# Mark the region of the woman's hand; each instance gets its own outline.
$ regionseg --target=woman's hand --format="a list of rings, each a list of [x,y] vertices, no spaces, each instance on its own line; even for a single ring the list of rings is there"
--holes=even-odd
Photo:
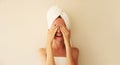
[[[57,26],[53,25],[55,26],[53,26],[48,30],[47,39],[47,44],[51,44],[54,38],[57,28]]]
[[[66,46],[70,45],[70,30],[67,29],[66,26],[61,24],[60,27],[60,29],[63,35],[65,45],[68,45]]]

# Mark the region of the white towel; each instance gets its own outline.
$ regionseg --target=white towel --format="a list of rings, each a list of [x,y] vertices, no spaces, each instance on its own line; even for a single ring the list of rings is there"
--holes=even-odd
[[[66,25],[68,30],[70,30],[70,26],[71,27],[69,19],[67,15],[64,10],[59,7],[56,5],[57,6],[53,6],[48,10],[47,15],[48,29],[50,29],[53,23],[57,17],[61,16],[64,21]],[[70,43],[72,47],[72,42],[70,37]]]
[[[47,19],[48,25],[48,29],[50,29],[53,23],[57,17],[61,16],[63,19],[66,25],[68,30],[70,30],[70,24],[69,19],[67,15],[64,11],[64,10],[58,7],[58,6],[54,6],[50,8],[47,13]]]
[[[58,65],[67,65],[67,61],[66,57],[54,57],[55,61],[55,64]]]

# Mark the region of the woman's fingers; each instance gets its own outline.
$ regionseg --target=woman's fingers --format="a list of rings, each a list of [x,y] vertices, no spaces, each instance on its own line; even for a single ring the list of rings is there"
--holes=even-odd
[[[70,33],[68,29],[67,29],[63,24],[60,28],[63,35],[64,39],[68,39],[69,41],[70,37]]]
[[[47,37],[48,39],[47,40],[48,42],[52,42],[53,39],[57,29],[57,26],[52,26],[48,31],[48,36]]]
[[[49,30],[48,28],[48,33],[49,31],[52,32],[56,31],[57,27],[58,26],[53,25],[55,26],[52,26]]]
[[[69,30],[63,25],[62,24],[60,28],[62,33],[66,35],[69,35]]]
[[[55,34],[56,30],[57,30],[57,26],[53,26],[47,31],[51,34]]]

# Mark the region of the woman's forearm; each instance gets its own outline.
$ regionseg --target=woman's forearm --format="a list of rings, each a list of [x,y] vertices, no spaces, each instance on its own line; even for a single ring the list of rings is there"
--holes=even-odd
[[[67,65],[75,65],[72,54],[72,49],[69,41],[65,41],[66,46],[66,50],[67,62],[68,62]]]
[[[47,56],[46,65],[55,65],[54,59],[52,51],[52,47],[51,44],[48,44],[47,47]]]

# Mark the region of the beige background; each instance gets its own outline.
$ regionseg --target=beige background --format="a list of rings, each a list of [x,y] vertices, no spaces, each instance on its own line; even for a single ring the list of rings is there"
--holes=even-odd
[[[47,30],[46,13],[49,7],[56,4],[58,5],[66,11],[70,19],[72,28],[72,38],[73,46],[78,47],[80,51],[79,60],[79,65],[120,65],[120,5],[120,1],[118,0],[0,0],[0,65],[40,65],[40,62],[38,52],[38,48],[43,47],[45,47],[45,43]]]

